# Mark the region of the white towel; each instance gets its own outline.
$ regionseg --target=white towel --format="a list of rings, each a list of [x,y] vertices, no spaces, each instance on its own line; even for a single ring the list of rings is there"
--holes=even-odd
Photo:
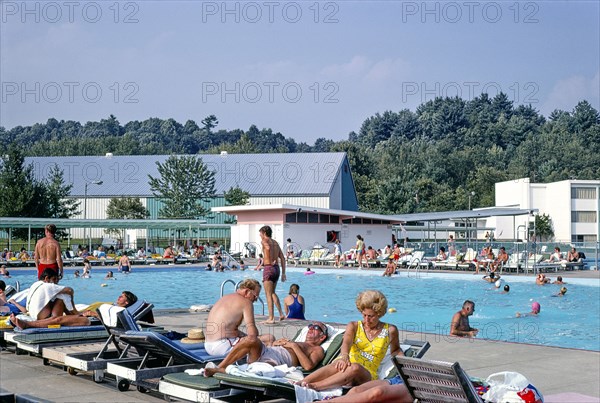
[[[216,364],[215,364],[212,362],[208,362],[205,367],[205,368],[197,369],[188,369],[184,371],[187,374],[193,376],[203,376],[206,368],[216,368]]]
[[[342,395],[342,388],[338,388],[321,391],[318,391],[297,385],[294,385],[296,397],[296,403],[301,403],[312,402],[316,400],[322,400],[329,397],[336,397]]]
[[[126,308],[122,307],[108,304],[102,304],[98,309],[98,311],[101,316],[102,320],[104,324],[110,327],[116,327],[118,322],[117,321],[117,313],[122,311]]]
[[[31,287],[27,299],[27,309],[30,316],[37,318],[41,310],[50,302],[58,298],[64,301],[66,309],[70,311],[74,309],[71,296],[66,294],[59,294],[65,287],[50,283],[45,283],[42,281],[37,281]]]

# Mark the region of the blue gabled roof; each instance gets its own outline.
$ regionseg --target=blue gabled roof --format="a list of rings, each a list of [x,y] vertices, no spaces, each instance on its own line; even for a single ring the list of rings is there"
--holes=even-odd
[[[221,195],[232,187],[238,187],[254,196],[300,195],[329,195],[333,186],[340,174],[344,163],[348,164],[345,152],[331,153],[242,154],[210,155],[198,155],[209,168],[215,171],[215,189],[217,195]],[[121,196],[152,197],[147,176],[159,177],[156,162],[164,163],[169,155],[121,156],[105,156],[27,157],[24,164],[33,164],[35,176],[39,179],[46,178],[51,168],[56,164],[64,171],[65,183],[74,185],[70,195],[76,197],[84,195],[85,184],[94,181],[103,181],[102,186],[88,185],[87,196]],[[356,194],[352,183],[352,193]]]

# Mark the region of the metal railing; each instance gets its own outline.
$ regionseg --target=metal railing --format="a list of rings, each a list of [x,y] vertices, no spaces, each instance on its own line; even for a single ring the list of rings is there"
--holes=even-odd
[[[238,291],[236,290],[238,289],[240,284],[243,280],[241,280],[236,283],[231,279],[226,279],[228,280],[223,281],[221,285],[220,296],[223,297],[225,285],[229,283],[233,284],[234,288],[234,291]],[[262,304],[262,315],[265,315],[265,304],[263,300],[262,300],[260,296],[258,296],[256,300]]]

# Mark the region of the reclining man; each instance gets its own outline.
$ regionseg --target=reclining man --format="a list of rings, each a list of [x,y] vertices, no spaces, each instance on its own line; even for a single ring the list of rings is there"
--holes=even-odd
[[[279,339],[270,344],[265,344],[259,339],[246,337],[239,342],[216,368],[205,368],[205,376],[209,377],[218,372],[225,373],[227,366],[232,364],[247,355],[247,363],[260,362],[265,362],[275,366],[285,364],[289,366],[296,366],[300,365],[303,369],[308,371],[313,369],[319,362],[323,360],[325,353],[321,345],[328,338],[328,333],[326,325],[321,322],[317,322],[309,324],[305,342],[294,342],[285,338]]]
[[[21,320],[13,314],[9,319],[21,329],[32,328],[45,328],[51,325],[70,326],[89,326],[91,323],[89,317],[98,317],[97,311],[87,310],[81,313],[61,316],[55,316],[44,319],[29,321]],[[137,302],[137,296],[129,291],[123,291],[119,296],[113,305],[125,308]]]

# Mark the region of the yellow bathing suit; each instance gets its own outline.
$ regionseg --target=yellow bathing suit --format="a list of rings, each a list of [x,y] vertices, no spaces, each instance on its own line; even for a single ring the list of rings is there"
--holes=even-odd
[[[349,353],[351,363],[357,363],[361,365],[370,372],[372,379],[378,379],[377,372],[380,364],[385,356],[385,355],[390,344],[389,331],[389,324],[385,323],[383,328],[377,337],[376,337],[370,342],[363,328],[362,321],[358,321],[357,329],[354,340]]]

